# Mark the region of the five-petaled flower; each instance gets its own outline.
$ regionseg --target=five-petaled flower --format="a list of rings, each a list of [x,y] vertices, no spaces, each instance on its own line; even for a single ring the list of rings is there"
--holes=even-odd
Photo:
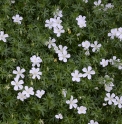
[[[32,65],[33,67],[37,65],[37,67],[40,67],[40,63],[42,62],[42,59],[39,57],[35,55],[33,55],[30,59],[32,63]]]
[[[24,94],[27,98],[31,96],[29,95],[34,95],[33,87],[30,87],[30,88],[27,86],[25,86],[25,90],[23,90],[22,94]]]
[[[15,70],[13,70],[13,74],[16,74],[16,78],[21,78],[19,77],[24,78],[25,77],[23,73],[25,72],[25,71],[24,67],[23,69],[19,69],[21,68],[18,66],[16,67],[17,71]]]
[[[4,34],[4,31],[0,31],[0,40],[3,40],[1,41],[6,42],[6,38],[9,37],[8,34]]]
[[[71,73],[72,79],[72,81],[80,82],[80,79],[83,75],[81,73],[80,74],[78,70],[75,70],[74,73]]]
[[[41,98],[45,93],[45,91],[43,90],[39,91],[41,90],[37,90],[35,95],[39,98]]]
[[[91,78],[91,75],[94,75],[95,73],[95,71],[91,69],[93,68],[90,66],[87,67],[89,68],[83,68],[82,71],[86,73],[83,74],[83,77],[87,77],[90,81]]]
[[[28,97],[24,96],[26,95],[24,94],[20,92],[19,91],[17,98],[17,99],[21,99],[19,100],[23,101]]]
[[[101,60],[100,65],[102,65],[102,67],[106,67],[108,64],[109,60],[102,59],[102,62]]]
[[[16,23],[21,24],[22,19],[23,19],[20,15],[16,14],[16,15],[12,17],[14,23],[15,21]]]
[[[30,71],[31,75],[32,73],[32,77],[34,80],[37,76],[38,79],[40,79],[40,75],[42,75],[42,72],[39,71],[39,68],[35,68],[33,67]]]
[[[23,80],[20,80],[20,82],[18,78],[14,78],[14,81],[11,81],[11,85],[14,85],[14,89],[15,91],[23,89],[23,85],[21,84],[24,84]]]
[[[110,96],[110,93],[106,93],[106,98],[105,96],[104,101],[108,101],[108,104],[111,105],[112,103],[113,101],[113,103],[117,101],[116,100],[115,97],[114,99],[115,95],[113,92]]]
[[[72,94],[70,100],[67,100],[66,103],[69,104],[69,109],[70,109],[74,108],[72,107],[77,108],[77,104],[75,104],[79,101],[77,99],[73,99],[73,98]]]
[[[87,108],[83,106],[79,106],[81,107],[77,107],[78,113],[79,114],[86,114],[86,112]]]

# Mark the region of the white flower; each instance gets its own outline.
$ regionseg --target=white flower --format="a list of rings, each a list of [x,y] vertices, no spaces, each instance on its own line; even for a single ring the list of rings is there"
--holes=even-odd
[[[16,74],[16,78],[21,78],[19,77],[24,78],[24,74],[23,74],[25,71],[24,67],[23,69],[19,69],[21,68],[18,66],[16,67],[17,71],[15,70],[13,70],[13,74]]]
[[[62,11],[58,9],[56,9],[56,11],[54,13],[54,18],[58,17],[62,17],[63,15],[62,16]]]
[[[90,45],[90,42],[86,40],[87,41],[82,42],[82,47],[84,47],[84,51],[85,50],[89,49]]]
[[[32,87],[29,88],[28,86],[25,86],[25,90],[23,90],[22,95],[23,93],[26,97],[30,97],[30,95],[34,95],[34,92]]]
[[[21,20],[24,18],[20,17],[17,13],[16,15],[12,17],[14,23],[15,22],[19,24],[21,24]]]
[[[70,54],[67,53],[67,51],[63,51],[62,53],[58,53],[59,60],[65,62],[67,62],[67,58],[70,58]]]
[[[118,33],[117,31],[116,35],[120,40],[121,42],[122,38],[122,27],[121,27],[119,28],[118,29]]]
[[[91,69],[93,68],[90,66],[87,67],[89,68],[83,68],[82,71],[86,73],[83,74],[83,77],[87,77],[90,81],[91,78],[91,75],[94,75],[95,73],[95,71]]]
[[[37,67],[40,67],[40,63],[42,62],[42,59],[39,57],[35,55],[33,55],[30,59],[33,64],[32,65],[33,67],[37,65]]]
[[[87,3],[89,1],[87,0],[83,0],[83,2]]]
[[[45,94],[45,91],[43,90],[39,91],[41,90],[37,90],[35,95],[39,98],[43,97],[41,96]]]
[[[50,20],[47,20],[46,19],[45,24],[46,22],[45,27],[48,27],[50,29],[54,28],[53,27],[54,18],[50,18]]]
[[[122,95],[120,98],[117,96],[115,97],[116,101],[115,100],[114,105],[118,105],[119,108],[122,108]]]
[[[67,93],[66,89],[62,89],[62,93],[65,98]]]
[[[23,85],[21,84],[24,84],[23,80],[20,80],[20,82],[18,78],[14,78],[14,81],[11,81],[11,85],[14,85],[14,89],[15,91],[23,89]]]
[[[98,124],[100,123],[93,121],[95,120],[90,120],[90,123],[87,124]]]
[[[101,4],[101,0],[97,0],[99,1],[95,1],[94,4],[95,6],[99,6]]]
[[[80,82],[80,79],[83,75],[81,73],[80,74],[78,70],[75,70],[74,73],[71,73],[72,77],[72,81]]]
[[[91,47],[93,47],[92,51],[94,52],[99,50],[101,46],[102,45],[97,43],[99,42],[95,41],[94,40],[94,44],[91,44]]]
[[[60,17],[58,17],[54,19],[53,22],[53,27],[55,28],[56,27],[60,28],[62,20],[60,20]]]
[[[0,31],[0,40],[3,40],[1,41],[6,42],[6,38],[9,37],[8,34],[4,34],[4,31]]]
[[[42,72],[39,71],[39,68],[35,68],[33,67],[30,71],[31,75],[32,73],[32,77],[34,80],[37,76],[38,79],[40,79],[40,75],[42,75]]]
[[[102,65],[102,67],[106,67],[108,64],[109,60],[102,59],[102,62],[101,60],[100,65]]]
[[[63,51],[67,51],[67,46],[64,46],[64,47],[61,45],[59,45],[59,49],[56,50],[56,53],[60,54],[58,53],[63,53]]]
[[[86,17],[84,16],[80,15],[75,19],[77,20],[77,24],[78,24],[80,28],[86,27],[86,19],[85,21]]]
[[[21,99],[19,100],[24,101],[24,99],[28,98],[23,94],[24,93],[19,92],[17,98],[17,99]]]
[[[105,11],[110,8],[113,8],[115,6],[110,3],[109,3],[107,4],[106,4],[104,9]]]
[[[59,119],[63,119],[63,117],[61,113],[57,114],[59,115],[55,115],[55,118]]]
[[[57,34],[57,37],[60,37],[62,32],[63,34],[65,32],[63,28],[63,26],[59,26],[61,27],[55,27],[54,29],[54,33]]]
[[[115,95],[113,92],[110,96],[110,93],[106,93],[107,98],[106,96],[104,99],[104,101],[108,101],[108,104],[111,105],[112,103],[113,101],[113,103],[117,101],[116,100],[115,97],[114,99]]]
[[[55,42],[57,41],[53,38],[52,40],[51,37],[49,37],[49,41],[45,43],[47,44],[45,45],[48,45],[49,50],[52,46],[55,47],[56,46]]]
[[[109,84],[105,84],[105,91],[109,92],[114,88],[111,88],[115,85],[111,82]]]
[[[86,114],[86,112],[87,108],[83,106],[79,106],[81,107],[77,107],[78,113],[79,114]]]
[[[115,56],[113,56],[113,58],[109,60],[110,64],[114,65],[116,61],[117,62],[120,62],[120,59],[116,59],[118,58]]]
[[[66,103],[69,104],[69,109],[70,109],[74,108],[72,107],[77,108],[77,104],[75,104],[79,101],[76,99],[73,100],[73,98],[72,94],[70,100],[67,100]]]
[[[108,33],[108,36],[112,39],[114,39],[114,37],[117,37],[118,29],[116,27],[115,29],[111,29],[111,31],[112,32]]]
[[[15,0],[11,0],[12,5],[14,2],[15,4]]]

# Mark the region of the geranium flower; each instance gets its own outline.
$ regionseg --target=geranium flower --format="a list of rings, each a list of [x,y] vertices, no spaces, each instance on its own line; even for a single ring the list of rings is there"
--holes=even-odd
[[[3,40],[1,41],[6,42],[6,38],[9,37],[8,34],[4,34],[4,31],[0,31],[0,40]]]
[[[18,81],[20,80],[18,78],[14,78],[14,81],[11,82],[11,85],[14,85],[14,89],[15,91],[23,89],[23,85],[21,84],[24,84],[23,80]]]
[[[56,115],[55,114],[55,118],[59,119],[63,119],[63,117],[61,113],[60,113]]]
[[[73,96],[71,96],[70,100],[67,100],[66,103],[69,104],[69,109],[70,109],[74,108],[72,107],[77,108],[77,104],[75,104],[79,101],[76,99],[73,100]]]
[[[25,86],[25,90],[23,90],[22,95],[23,93],[26,97],[30,97],[30,95],[34,95],[34,92],[32,87],[29,88],[28,86]]]
[[[79,106],[81,107],[77,107],[78,113],[79,114],[86,114],[86,112],[87,108],[83,106]]]
[[[80,82],[80,79],[83,75],[81,73],[80,74],[78,70],[75,70],[74,73],[71,73],[72,77],[72,81]]]
[[[41,96],[45,94],[45,91],[43,90],[39,91],[41,90],[37,90],[35,95],[39,98],[43,97]]]
[[[42,75],[42,72],[39,71],[39,68],[35,68],[33,67],[30,71],[31,75],[32,73],[32,77],[34,80],[37,76],[38,79],[40,79],[40,75]]]
[[[23,69],[19,69],[21,68],[18,66],[16,67],[17,71],[15,70],[13,70],[13,74],[16,74],[16,78],[18,78],[19,80],[20,77],[23,78],[25,77],[23,73],[25,72],[25,71],[24,67]]]
[[[23,18],[21,17],[19,16],[21,15],[16,14],[16,15],[12,17],[14,23],[15,22],[19,24],[21,24],[21,22]]]
[[[95,73],[95,71],[91,69],[93,68],[90,66],[87,67],[89,68],[83,68],[82,71],[86,73],[83,74],[83,77],[87,77],[90,81],[91,78],[91,75],[94,75]]]

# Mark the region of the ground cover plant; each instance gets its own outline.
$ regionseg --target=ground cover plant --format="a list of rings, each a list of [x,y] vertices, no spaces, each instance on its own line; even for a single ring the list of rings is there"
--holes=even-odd
[[[122,124],[122,76],[121,78],[122,72],[122,25],[121,21],[122,17],[122,0],[116,0],[60,0],[5,0],[0,2],[0,80],[0,124]]]

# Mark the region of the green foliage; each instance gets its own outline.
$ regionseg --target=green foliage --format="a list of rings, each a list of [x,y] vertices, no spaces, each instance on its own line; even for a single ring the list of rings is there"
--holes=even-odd
[[[108,75],[114,79],[114,85],[112,92],[119,96],[122,96],[122,71],[113,66],[108,66],[104,68],[100,64],[101,59],[109,59],[116,55],[118,58],[122,59],[122,55],[121,53],[122,47],[122,43],[116,38],[112,40],[107,35],[111,29],[121,27],[122,13],[122,0],[105,0],[102,4],[106,4],[110,2],[114,5],[114,8],[109,9],[106,11],[98,10],[103,8],[101,7],[94,7],[94,0],[89,0],[88,4],[80,0],[69,0],[71,1],[63,0],[16,0],[13,5],[10,0],[2,0],[0,3],[0,31],[4,31],[8,35],[7,42],[0,41],[0,124],[76,124],[87,124],[91,120],[95,120],[99,122],[99,124],[122,124],[122,118],[121,120],[122,111],[118,107],[113,105],[109,106],[103,106],[104,99],[106,92],[103,85],[99,83],[104,80],[104,76]],[[32,96],[23,102],[17,99],[17,93],[19,92],[14,91],[11,81],[14,79],[15,75],[12,74],[13,70],[15,70],[17,66],[19,66],[26,69],[24,81],[26,86],[33,87],[35,91],[39,89],[45,90],[44,96],[40,99],[35,96]],[[57,37],[52,31],[45,27],[45,20],[49,19],[53,17],[53,12],[58,8],[63,12],[62,22],[65,32],[60,36],[62,37]],[[54,52],[54,51],[45,46],[46,41],[48,41],[49,37],[55,38],[57,46],[59,45],[68,46],[68,51],[71,55],[71,58],[69,58],[67,63],[62,62],[58,60],[58,56]],[[36,79],[31,79],[29,75],[29,71],[32,66],[30,61],[30,57],[34,55],[38,55],[43,61],[41,65],[42,76],[40,80]],[[72,81],[71,73],[75,70],[79,70],[81,72],[83,67],[92,66],[96,73],[90,81],[86,78],[82,78],[79,83]],[[91,48],[90,50],[91,56],[86,56],[84,50],[80,47],[77,46],[85,40],[88,40],[92,43],[97,40],[102,46],[97,53],[91,53]],[[70,110],[68,105],[66,104],[66,100],[69,100],[71,95],[78,99],[78,106],[84,105],[87,109],[86,114],[78,114],[76,109]],[[80,15],[86,16],[86,22],[87,26],[81,30],[77,24],[76,18]],[[23,16],[22,24],[17,24],[13,22],[12,17],[17,14]],[[60,120],[56,119],[55,114],[62,113],[64,119]],[[63,97],[62,93],[62,89],[67,89],[67,96]],[[79,32],[81,36],[76,36]],[[100,88],[97,90],[94,88],[96,87]]]

